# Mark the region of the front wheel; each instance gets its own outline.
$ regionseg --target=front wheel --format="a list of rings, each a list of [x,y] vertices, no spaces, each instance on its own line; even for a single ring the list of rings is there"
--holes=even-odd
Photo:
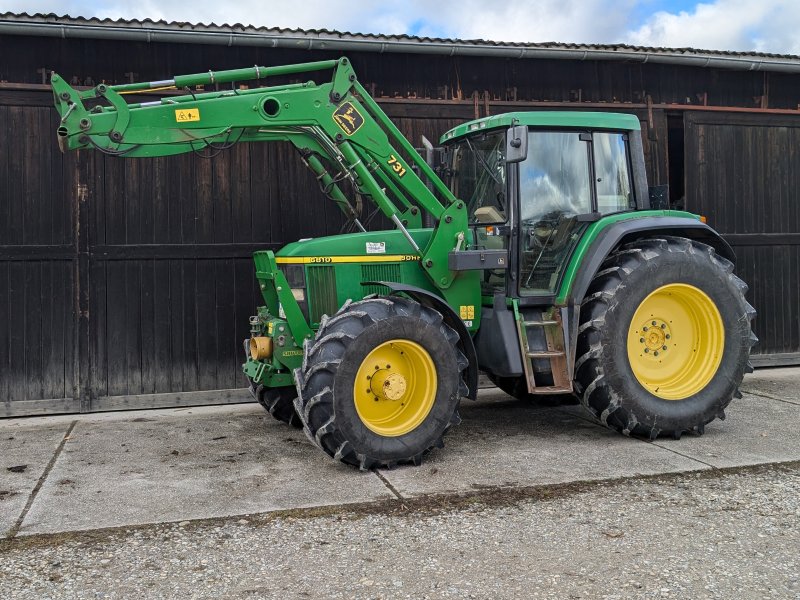
[[[306,344],[303,367],[295,371],[299,394],[295,406],[303,421],[308,438],[333,458],[363,469],[406,463],[420,464],[423,455],[433,447],[442,445],[442,438],[449,428],[459,422],[458,407],[461,396],[468,394],[462,375],[469,363],[458,347],[459,335],[444,322],[441,313],[411,300],[399,297],[378,297],[346,305],[333,317],[322,322],[313,342]]]
[[[302,427],[302,423],[298,415],[295,410],[294,403],[296,396],[296,389],[293,387],[267,387],[263,385],[256,385],[251,381],[251,391],[258,402],[267,412],[277,420],[287,424],[298,429]]]
[[[743,297],[748,287],[733,273],[733,264],[717,255],[711,247],[685,238],[664,237],[636,241],[621,248],[608,257],[592,282],[581,307],[575,378],[582,404],[607,426],[624,434],[655,438],[664,433],[679,438],[686,430],[702,433],[706,424],[717,418],[724,418],[724,411],[734,396],[741,397],[738,389],[745,372],[752,370],[748,360],[750,349],[756,340],[749,325],[756,312]]]

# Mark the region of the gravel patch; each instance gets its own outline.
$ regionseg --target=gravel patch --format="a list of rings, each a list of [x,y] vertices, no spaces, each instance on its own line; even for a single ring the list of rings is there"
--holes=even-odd
[[[0,544],[0,598],[34,598],[282,598],[433,599],[444,598],[627,598],[800,598],[800,467],[794,465],[721,475],[693,474],[659,480],[647,479],[591,487],[545,499],[538,497],[494,505],[485,500],[426,511],[350,512],[320,516],[257,516],[199,523],[185,522],[112,532],[104,535],[21,539]]]

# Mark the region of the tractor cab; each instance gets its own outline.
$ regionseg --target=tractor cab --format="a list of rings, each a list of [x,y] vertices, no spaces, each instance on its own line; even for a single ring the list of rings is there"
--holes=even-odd
[[[642,154],[631,150],[632,144],[641,148],[639,122],[634,116],[598,113],[531,112],[500,115],[464,124],[446,133],[441,140],[448,148],[449,186],[455,196],[465,200],[476,246],[483,249],[506,249],[509,254],[509,270],[485,270],[482,288],[484,296],[493,296],[499,291],[512,298],[527,299],[525,303],[551,304],[558,293],[570,257],[589,225],[606,215],[644,208],[644,186],[635,186],[636,181],[645,181],[643,160],[636,161],[632,158]]]

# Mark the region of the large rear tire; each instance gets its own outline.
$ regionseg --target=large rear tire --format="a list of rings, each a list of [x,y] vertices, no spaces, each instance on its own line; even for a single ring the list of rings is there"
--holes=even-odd
[[[468,393],[462,374],[469,363],[458,347],[459,335],[444,322],[439,312],[408,299],[394,296],[374,298],[346,305],[332,318],[323,320],[314,340],[306,344],[302,368],[295,371],[298,393],[295,405],[310,440],[333,458],[362,469],[406,463],[420,464],[424,454],[434,447],[441,447],[443,434],[460,421],[458,410],[460,398]]]
[[[733,397],[742,397],[738,389],[745,372],[753,371],[749,361],[750,348],[757,340],[750,329],[755,310],[745,300],[746,284],[733,274],[733,265],[708,246],[689,239],[665,236],[658,239],[644,239],[625,245],[607,258],[592,282],[581,307],[574,382],[582,404],[605,425],[622,433],[654,439],[662,434],[678,438],[685,432],[703,433],[706,424],[717,418],[725,419],[724,411]]]

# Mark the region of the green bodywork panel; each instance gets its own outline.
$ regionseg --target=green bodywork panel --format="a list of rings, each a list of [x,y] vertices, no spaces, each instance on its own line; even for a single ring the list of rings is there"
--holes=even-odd
[[[507,128],[513,125],[520,125],[532,127],[575,128],[591,130],[605,129],[620,131],[627,131],[640,130],[640,124],[638,118],[632,115],[615,113],[587,112],[542,111],[538,112],[515,112],[486,117],[459,125],[442,135],[439,143],[444,143],[473,133],[500,128]]]
[[[420,268],[420,259],[401,232],[394,230],[381,231],[325,237],[290,243],[278,252],[275,258],[278,266],[299,265],[304,269],[310,314],[317,318],[310,318],[309,327],[318,327],[318,316],[331,314],[348,300],[360,300],[369,294],[388,294],[388,288],[376,285],[362,285],[362,283],[381,281],[400,283],[420,288],[440,297],[459,314],[461,306],[472,306],[477,313],[466,327],[476,331],[480,321],[480,275],[478,271],[465,271],[453,273],[446,289],[435,286],[424,269]],[[437,230],[429,229],[412,229],[408,232],[420,247],[430,246]],[[325,281],[328,288],[335,287],[335,296],[329,295],[327,305],[322,306],[324,290],[319,287]],[[287,318],[286,305],[292,295],[288,293],[282,302]],[[471,233],[464,238],[466,247],[471,243]]]
[[[248,360],[243,367],[245,373],[257,383],[268,385],[286,385],[279,376],[299,367],[302,361],[303,341],[312,337],[323,315],[331,316],[347,301],[357,301],[371,294],[388,294],[390,289],[380,285],[362,283],[383,281],[410,285],[438,295],[459,314],[464,314],[466,329],[475,332],[480,324],[480,285],[478,271],[457,272],[445,291],[435,287],[420,265],[420,258],[400,231],[388,230],[317,238],[290,243],[275,254],[269,251],[255,253],[256,275],[266,305],[260,315],[262,334],[273,338],[274,356],[268,361]],[[306,315],[293,294],[283,270],[290,267],[302,269],[306,302]],[[428,247],[434,234],[433,229],[413,229],[408,231],[419,247]],[[286,336],[280,341],[285,329]]]

